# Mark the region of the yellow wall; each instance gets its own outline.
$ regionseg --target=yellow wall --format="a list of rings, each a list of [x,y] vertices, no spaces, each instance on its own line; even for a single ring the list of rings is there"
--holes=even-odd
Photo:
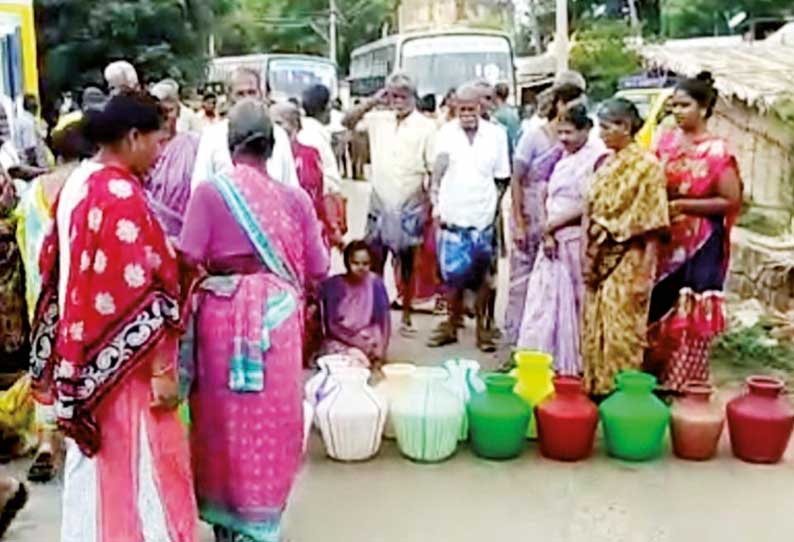
[[[33,6],[32,0],[0,0],[0,13],[6,13],[18,15],[22,23],[21,34],[23,62],[24,84],[25,93],[39,94],[39,82],[37,62],[36,33]]]

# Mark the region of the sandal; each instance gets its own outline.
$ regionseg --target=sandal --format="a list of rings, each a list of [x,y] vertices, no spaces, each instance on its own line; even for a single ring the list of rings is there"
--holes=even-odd
[[[39,483],[47,483],[53,479],[56,471],[54,463],[54,458],[52,452],[42,452],[35,457],[34,461],[29,470],[27,478],[30,482]]]
[[[484,353],[491,353],[496,352],[497,348],[490,333],[479,333],[477,339],[477,346],[480,351]]]
[[[8,500],[0,513],[0,539],[4,536],[11,523],[18,513],[23,509],[27,502],[29,496],[27,488],[23,483],[19,482],[19,486],[15,494]]]
[[[400,327],[399,332],[402,337],[408,338],[412,338],[417,334],[417,330],[414,326],[410,324],[402,323]]]
[[[457,343],[458,342],[457,333],[457,328],[445,322],[438,326],[431,337],[427,342],[427,346],[431,348],[437,348]]]

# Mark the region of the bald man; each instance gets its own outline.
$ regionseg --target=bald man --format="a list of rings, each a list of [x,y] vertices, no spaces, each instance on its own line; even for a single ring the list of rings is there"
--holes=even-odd
[[[439,131],[436,143],[436,159],[433,171],[432,192],[434,215],[440,226],[438,249],[439,268],[448,292],[449,319],[438,327],[428,343],[429,347],[439,347],[458,342],[457,332],[463,317],[463,298],[465,290],[476,291],[477,347],[485,353],[496,350],[492,335],[488,332],[486,320],[490,295],[490,279],[495,247],[495,220],[498,202],[497,182],[507,182],[510,176],[507,134],[502,127],[482,118],[482,87],[467,84],[456,92],[456,119],[443,126]]]
[[[195,167],[191,183],[193,190],[200,183],[211,179],[217,174],[232,169],[232,159],[228,146],[229,123],[227,119],[206,127],[202,133]],[[300,187],[289,138],[285,130],[279,126],[275,126],[273,131],[275,142],[273,153],[267,164],[267,172],[273,180],[292,187]],[[233,105],[247,98],[263,101],[264,96],[261,76],[258,71],[240,67],[230,77],[228,92],[229,100]]]

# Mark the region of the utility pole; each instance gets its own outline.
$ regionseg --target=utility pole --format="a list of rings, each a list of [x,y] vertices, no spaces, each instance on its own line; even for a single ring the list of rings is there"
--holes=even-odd
[[[628,0],[630,15],[631,26],[637,35],[641,33],[639,16],[637,9],[636,0]]]
[[[336,0],[329,0],[330,4],[329,6],[330,10],[329,25],[329,57],[333,62],[337,62],[337,13]]]
[[[556,63],[557,73],[568,70],[569,66],[569,47],[568,24],[568,5],[567,0],[556,0]]]

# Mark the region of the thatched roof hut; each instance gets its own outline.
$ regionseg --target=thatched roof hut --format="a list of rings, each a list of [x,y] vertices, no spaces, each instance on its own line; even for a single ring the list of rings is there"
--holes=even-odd
[[[734,38],[671,41],[662,45],[649,45],[642,48],[640,53],[650,67],[663,68],[684,76],[693,77],[702,71],[711,71],[720,94],[720,99],[711,129],[725,137],[735,146],[745,184],[745,196],[748,204],[765,215],[768,220],[778,225],[773,233],[790,232],[794,213],[794,45],[769,42],[744,43]]]

